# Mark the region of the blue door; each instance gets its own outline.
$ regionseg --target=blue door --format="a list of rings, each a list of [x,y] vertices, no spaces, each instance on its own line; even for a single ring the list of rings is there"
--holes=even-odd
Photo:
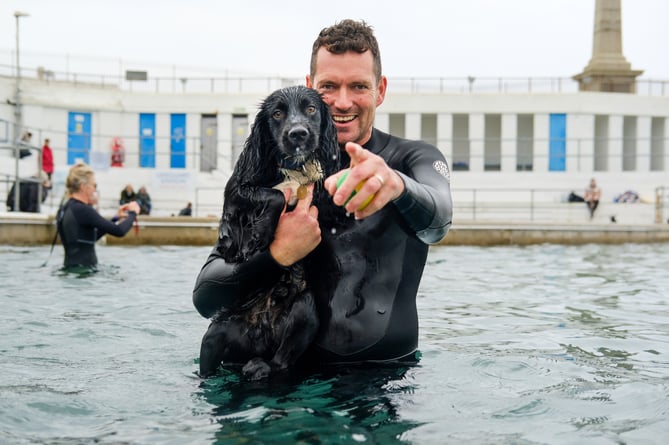
[[[91,145],[91,113],[68,112],[68,144],[67,159],[68,165],[72,165],[79,161],[82,161],[88,164]]]
[[[155,114],[151,113],[140,113],[139,132],[140,130],[139,138],[140,144],[139,148],[140,162],[140,167],[145,167],[154,168],[155,166],[156,149],[155,132]]]
[[[185,114],[171,114],[171,130],[170,153],[170,168],[185,168],[186,141],[185,143],[186,135],[186,118]]]
[[[566,114],[550,114],[549,129],[549,171],[566,171]]]

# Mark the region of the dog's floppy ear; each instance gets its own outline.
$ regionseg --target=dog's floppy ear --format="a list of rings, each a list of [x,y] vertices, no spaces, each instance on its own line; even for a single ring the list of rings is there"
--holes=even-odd
[[[255,185],[262,179],[273,178],[271,171],[276,168],[273,164],[275,161],[272,153],[275,143],[270,132],[269,123],[270,118],[268,99],[263,102],[251,128],[251,132],[245,142],[244,148],[241,153],[235,165],[235,173],[239,180]]]
[[[337,141],[337,137],[336,128],[334,124],[329,106],[321,99],[319,94],[320,111],[321,117],[320,142],[323,152],[323,159],[321,159],[322,168],[326,177],[332,175],[340,169],[340,148]]]

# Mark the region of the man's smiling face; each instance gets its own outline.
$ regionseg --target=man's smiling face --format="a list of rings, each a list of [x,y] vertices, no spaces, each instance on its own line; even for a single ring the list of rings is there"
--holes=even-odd
[[[337,130],[339,144],[343,146],[347,141],[355,142],[361,145],[367,142],[370,138],[375,116],[376,107],[382,104],[385,96],[387,81],[384,76],[379,83],[376,79],[372,54],[368,51],[361,53],[349,51],[342,54],[332,54],[324,48],[320,48],[317,54],[315,74],[313,78],[307,77],[307,86],[316,89],[330,107]]]

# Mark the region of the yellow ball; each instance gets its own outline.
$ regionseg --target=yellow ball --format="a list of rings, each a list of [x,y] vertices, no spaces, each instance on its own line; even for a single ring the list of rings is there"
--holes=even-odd
[[[358,184],[343,205],[344,206],[359,192],[366,182],[366,180],[364,180]],[[345,181],[348,176],[349,171],[347,169],[341,176],[337,182],[337,188],[339,188]],[[372,194],[371,196],[366,199],[358,209],[359,211],[364,209],[374,198],[376,194]]]

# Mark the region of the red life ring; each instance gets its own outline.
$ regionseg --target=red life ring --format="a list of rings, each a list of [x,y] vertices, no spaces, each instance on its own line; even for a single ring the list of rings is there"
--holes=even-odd
[[[125,159],[125,151],[123,141],[120,137],[114,137],[111,142],[111,167],[122,167]]]

